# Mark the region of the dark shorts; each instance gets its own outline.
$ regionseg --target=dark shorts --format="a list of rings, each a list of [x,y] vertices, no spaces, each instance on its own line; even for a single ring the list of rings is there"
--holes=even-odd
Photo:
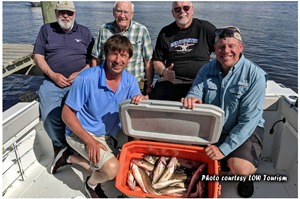
[[[186,80],[176,79],[173,81],[172,82],[168,81],[163,77],[161,77],[155,84],[154,88],[150,96],[150,99],[164,100],[175,101],[179,101],[186,96],[191,87],[193,83],[193,81],[189,79],[190,80]]]
[[[239,147],[227,156],[220,161],[221,163],[221,171],[230,171],[230,169],[227,164],[227,160],[230,158],[235,157],[239,158],[244,159],[250,162],[257,168],[260,155],[262,150],[263,144],[263,140],[261,136],[259,135],[263,135],[263,133],[264,129],[260,127],[256,127],[256,128],[250,137]]]

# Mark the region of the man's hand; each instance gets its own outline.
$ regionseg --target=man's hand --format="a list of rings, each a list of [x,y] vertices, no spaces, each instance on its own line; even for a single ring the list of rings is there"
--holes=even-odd
[[[88,154],[89,160],[95,165],[99,163],[100,161],[100,148],[101,148],[105,151],[107,151],[107,148],[101,143],[95,140],[91,140],[93,141],[89,143],[87,143],[86,147]]]
[[[77,78],[77,75],[81,72],[79,71],[77,72],[73,72],[69,77],[67,80],[68,83],[72,84],[72,83],[75,78],[76,76]]]
[[[199,99],[195,97],[189,97],[187,98],[183,98],[181,99],[181,103],[183,103],[183,106],[189,108],[189,109],[193,109],[195,107],[195,103],[202,104],[202,100]]]
[[[173,81],[175,78],[175,72],[172,70],[174,66],[173,62],[170,67],[164,69],[162,75],[162,76],[166,78],[166,80],[171,81]]]
[[[146,95],[150,95],[152,91],[153,87],[153,84],[149,86],[147,85],[146,91]]]
[[[132,101],[131,102],[135,104],[139,104],[142,100],[148,100],[149,99],[148,95],[144,96],[145,95],[135,95],[132,99]]]
[[[63,88],[71,85],[71,84],[66,77],[59,73],[52,73],[54,74],[49,77],[60,87]]]
[[[205,147],[205,152],[208,157],[213,160],[219,160],[224,158],[225,157],[222,152],[221,152],[217,146],[208,144],[206,148]]]

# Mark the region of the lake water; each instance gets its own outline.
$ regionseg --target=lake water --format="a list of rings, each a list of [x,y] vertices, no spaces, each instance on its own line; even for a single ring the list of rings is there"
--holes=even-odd
[[[241,31],[244,44],[244,48],[243,52],[245,57],[256,63],[269,74],[270,79],[289,87],[298,93],[298,1],[234,1],[228,2],[220,1],[216,2],[210,1],[193,1],[194,11],[194,17],[209,21],[218,28],[228,25],[238,26]],[[23,1],[14,2],[10,1],[2,1],[3,33],[3,43],[17,43],[34,44],[36,38],[40,28],[43,24],[42,12],[40,7],[31,7],[29,2]],[[150,34],[153,45],[155,45],[157,36],[162,27],[171,23],[174,21],[171,11],[172,2],[168,1],[134,1],[135,9],[133,20],[138,22],[146,26]],[[114,20],[112,13],[114,1],[75,1],[77,23],[84,25],[90,29],[95,38],[99,29],[102,24]]]

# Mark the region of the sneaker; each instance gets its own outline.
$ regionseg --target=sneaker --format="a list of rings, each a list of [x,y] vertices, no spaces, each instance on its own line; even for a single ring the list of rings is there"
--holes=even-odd
[[[108,198],[104,193],[104,192],[101,187],[101,186],[100,182],[96,187],[94,191],[90,186],[89,188],[88,182],[87,184],[89,178],[91,177],[89,176],[88,176],[85,183],[85,189],[87,193],[90,198]]]
[[[252,196],[254,192],[254,185],[253,181],[247,181],[243,182],[239,182],[238,187],[237,185],[237,189],[239,196],[246,198],[248,198]]]
[[[52,161],[51,169],[52,170],[50,170],[52,174],[56,173],[56,170],[59,168],[68,164],[66,160],[71,154],[68,148],[69,147],[65,147],[61,149],[56,156],[53,162]]]
[[[53,146],[54,154],[54,158],[55,158],[62,148],[66,147],[64,146],[60,146],[62,147],[55,146],[52,142]]]

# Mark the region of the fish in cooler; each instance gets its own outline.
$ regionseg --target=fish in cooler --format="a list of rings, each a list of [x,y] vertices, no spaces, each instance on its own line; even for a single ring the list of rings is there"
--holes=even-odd
[[[197,184],[199,181],[202,174],[206,171],[207,165],[208,164],[205,163],[201,164],[199,168],[195,171],[193,175],[187,191],[187,194],[189,197],[191,193],[193,188],[196,186],[197,186]],[[198,186],[197,191],[198,192],[200,191]]]
[[[157,183],[152,185],[154,187],[152,188],[158,189],[162,189],[167,187],[175,183],[182,182],[182,180],[172,179],[174,180],[169,180],[161,181]]]
[[[143,180],[141,172],[140,174],[139,167],[135,164],[131,163],[131,170],[134,177],[136,181],[142,190],[147,193],[147,191],[145,187],[145,182]]]
[[[144,169],[134,164],[133,164],[132,168],[133,170],[133,174],[137,182],[141,188],[145,193],[155,194],[156,195],[160,195],[160,193],[155,190],[152,186],[151,181],[149,177]]]
[[[153,171],[154,169],[154,165],[142,159],[134,158],[131,160],[131,162],[144,169],[148,171]]]
[[[154,165],[156,162],[160,157],[148,154],[144,154],[142,157],[143,159],[150,163]]]
[[[158,161],[158,163],[154,170],[152,181],[152,184],[155,184],[160,178],[164,172],[165,170],[166,164],[167,164],[165,159],[164,156],[161,156]]]
[[[135,190],[136,182],[131,169],[128,170],[127,179],[127,183],[133,192]]]
[[[200,181],[200,176],[206,171],[207,167],[207,163],[203,163],[196,161],[189,160],[175,157],[167,158],[161,155],[154,165],[143,159],[139,158],[132,158],[131,161],[130,171],[128,171],[127,183],[131,190],[134,191],[135,187],[132,177],[133,176],[135,180],[137,185],[146,193],[157,195],[165,195],[175,197],[207,197],[207,186],[206,182]],[[143,158],[148,158],[152,155],[142,155]],[[169,158],[169,162],[165,160]],[[177,168],[178,165],[181,168]],[[196,166],[201,165],[198,167]]]
[[[160,191],[161,194],[164,195],[176,197],[182,197],[186,198],[186,188],[179,187],[173,186],[169,187],[168,187],[161,190]]]
[[[170,161],[167,166],[167,167],[164,172],[160,179],[157,181],[159,182],[167,180],[169,180],[173,174],[176,168],[177,160],[177,158],[176,157],[172,157]]]

